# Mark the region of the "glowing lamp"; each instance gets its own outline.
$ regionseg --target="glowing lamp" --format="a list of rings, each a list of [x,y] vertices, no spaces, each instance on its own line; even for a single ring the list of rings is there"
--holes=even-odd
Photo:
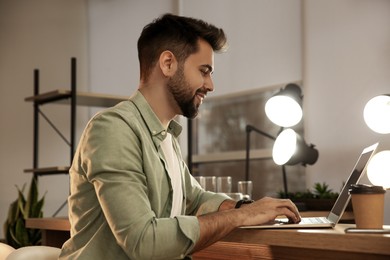
[[[380,95],[375,97],[368,101],[364,109],[364,119],[369,128],[378,133],[385,134],[390,133],[390,95]]]
[[[312,165],[317,161],[318,157],[318,152],[314,147],[314,145],[307,145],[302,137],[298,134],[292,129],[285,129],[280,133],[276,139],[274,144],[272,153],[274,162],[279,165],[295,165],[299,163],[303,165],[309,164]]]
[[[289,127],[293,126],[297,124],[301,121],[303,113],[301,105],[302,99],[301,91],[300,87],[295,84],[288,84],[287,86],[268,100],[265,105],[265,111],[268,118],[274,123],[279,126],[284,127]]]
[[[378,153],[373,156],[370,161],[367,167],[367,176],[370,181],[373,185],[382,186],[386,189],[390,189],[390,152],[389,150],[385,150]]]

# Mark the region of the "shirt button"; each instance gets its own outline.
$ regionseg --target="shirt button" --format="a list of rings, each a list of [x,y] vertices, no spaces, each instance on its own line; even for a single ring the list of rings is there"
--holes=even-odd
[[[152,132],[153,135],[157,133],[156,132],[154,129]]]
[[[166,133],[166,131],[162,131],[161,135],[162,133],[163,137]]]

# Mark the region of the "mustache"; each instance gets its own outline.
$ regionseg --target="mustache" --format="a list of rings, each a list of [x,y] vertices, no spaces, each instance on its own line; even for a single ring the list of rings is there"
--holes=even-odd
[[[197,90],[195,94],[202,94],[205,98],[207,96],[208,90],[205,88],[201,88]]]

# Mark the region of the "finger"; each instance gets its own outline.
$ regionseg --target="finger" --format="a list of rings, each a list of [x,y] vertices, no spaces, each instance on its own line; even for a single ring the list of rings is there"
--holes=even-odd
[[[279,214],[284,215],[288,218],[290,222],[296,223],[300,222],[301,218],[299,212],[295,206],[291,202],[287,201],[283,201],[281,205],[283,205],[278,208],[279,209],[278,212]]]
[[[295,214],[295,215],[300,222],[301,217],[299,213],[299,211],[295,204],[290,200],[288,199],[284,199],[281,201],[283,201],[282,205],[286,207]]]
[[[298,216],[292,211],[289,208],[285,207],[283,208],[279,208],[279,216],[283,215],[287,217],[289,221],[287,222],[292,223],[298,223],[300,222],[300,218],[298,214]]]

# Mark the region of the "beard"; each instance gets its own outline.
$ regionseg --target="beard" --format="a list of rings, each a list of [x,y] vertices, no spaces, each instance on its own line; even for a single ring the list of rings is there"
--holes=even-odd
[[[200,104],[195,103],[196,94],[197,93],[193,94],[189,83],[185,79],[184,75],[184,71],[182,67],[179,67],[177,71],[174,76],[169,79],[167,86],[173,97],[179,107],[181,111],[183,116],[192,119],[196,117],[198,113]],[[200,89],[195,92],[201,91]]]

